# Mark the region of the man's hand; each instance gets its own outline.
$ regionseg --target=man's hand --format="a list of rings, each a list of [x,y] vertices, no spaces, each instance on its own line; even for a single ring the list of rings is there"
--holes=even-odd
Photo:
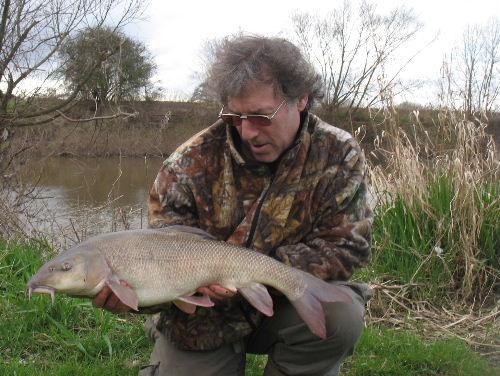
[[[116,314],[124,313],[129,311],[130,307],[122,303],[109,287],[105,285],[101,291],[95,296],[92,303],[95,308],[102,308]],[[204,294],[215,300],[224,300],[232,297],[236,295],[236,293],[227,289],[220,285],[214,284],[215,285],[204,286],[197,289],[197,292]],[[174,302],[179,308],[187,313],[194,313],[194,307],[189,308],[189,303],[184,303],[180,306],[175,302]],[[119,282],[124,286],[128,286],[128,284],[122,280]]]
[[[101,291],[94,297],[92,303],[94,307],[98,308],[102,308],[115,314],[118,314],[130,311],[130,307],[122,303],[118,298],[106,284]],[[126,281],[121,280],[120,284],[124,286],[129,286]]]
[[[207,286],[199,287],[196,292],[207,295],[211,298],[217,300],[224,300],[232,297],[236,295],[236,292],[229,290],[222,286],[217,284]]]
[[[208,296],[212,299],[221,301],[232,297],[236,295],[236,292],[229,290],[218,284],[206,286],[201,287],[196,290],[197,292]],[[196,305],[185,301],[178,300],[174,300],[173,303],[182,311],[188,314],[193,314],[196,310]]]

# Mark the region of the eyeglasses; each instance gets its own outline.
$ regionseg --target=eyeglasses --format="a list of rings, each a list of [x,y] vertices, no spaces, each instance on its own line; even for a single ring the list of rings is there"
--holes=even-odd
[[[270,115],[254,114],[256,115],[248,114],[250,115],[244,114],[239,115],[231,113],[223,113],[224,108],[222,108],[218,116],[220,118],[229,125],[236,126],[241,126],[244,119],[250,121],[253,125],[260,126],[271,126],[272,120],[276,115],[280,109],[286,102],[286,100],[283,100],[276,110]]]

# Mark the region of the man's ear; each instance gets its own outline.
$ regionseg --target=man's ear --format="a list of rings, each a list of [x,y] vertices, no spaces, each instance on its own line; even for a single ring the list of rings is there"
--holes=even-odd
[[[308,95],[305,95],[300,98],[299,99],[297,103],[297,107],[299,112],[300,112],[304,111],[307,105],[308,101]]]

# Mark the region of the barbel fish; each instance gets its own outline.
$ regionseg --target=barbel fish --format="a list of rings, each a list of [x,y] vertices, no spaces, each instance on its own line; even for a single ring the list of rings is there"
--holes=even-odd
[[[56,292],[71,295],[94,297],[106,284],[124,304],[137,311],[141,307],[149,307],[176,300],[198,306],[209,307],[215,305],[208,296],[196,294],[197,287],[219,284],[232,291],[240,293],[254,307],[267,316],[273,316],[273,302],[265,285],[273,287],[285,295],[312,332],[322,338],[326,338],[325,317],[321,302],[352,302],[351,297],[339,288],[298,269],[294,268],[256,251],[216,240],[202,230],[186,226],[173,226],[162,229],[149,229],[121,231],[94,236],[61,253],[41,267],[28,283],[30,299],[33,292],[50,294],[54,302]],[[129,286],[120,285],[120,280],[126,281]]]

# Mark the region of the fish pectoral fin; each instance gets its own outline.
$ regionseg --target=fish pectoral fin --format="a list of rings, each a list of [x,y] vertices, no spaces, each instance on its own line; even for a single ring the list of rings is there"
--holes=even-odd
[[[178,297],[177,300],[197,306],[210,307],[214,306],[214,302],[212,301],[208,295],[202,294],[204,295],[186,295]]]
[[[239,293],[254,307],[265,315],[269,317],[273,315],[273,302],[271,297],[268,292],[267,288],[263,285],[259,283],[253,283],[252,285],[238,288]]]
[[[121,285],[118,281],[112,280],[107,280],[105,283],[112,291],[118,298],[122,303],[128,306],[133,310],[138,311],[138,296],[136,292],[130,287]]]

